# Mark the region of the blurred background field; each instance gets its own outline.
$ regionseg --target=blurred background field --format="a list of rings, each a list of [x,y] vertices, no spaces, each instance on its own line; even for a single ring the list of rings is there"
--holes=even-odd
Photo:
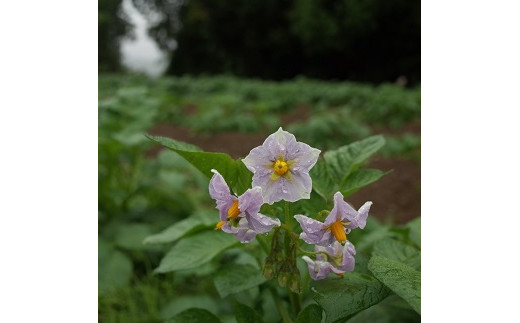
[[[229,153],[233,158],[244,157],[280,126],[294,134],[297,139],[325,151],[339,147],[374,134],[384,134],[387,143],[368,166],[392,173],[348,198],[348,202],[358,208],[365,200],[373,200],[372,229],[392,224],[404,224],[420,215],[420,48],[420,25],[417,6],[401,1],[390,7],[383,1],[355,1],[331,2],[305,1],[226,3],[225,7],[216,1],[99,1],[99,103],[98,107],[99,289],[99,320],[103,322],[163,322],[195,304],[208,309],[226,322],[234,322],[232,303],[218,295],[211,276],[216,267],[232,259],[241,263],[251,263],[246,254],[234,249],[227,251],[211,262],[195,270],[157,275],[151,274],[171,245],[143,244],[144,239],[187,217],[199,217],[203,226],[213,226],[217,221],[217,213],[207,191],[208,180],[181,157],[152,143],[144,134],[162,135],[194,144],[207,151]],[[135,27],[123,8],[130,5],[148,19],[146,27],[159,48],[167,52],[166,74],[154,78],[130,71],[121,64],[121,42],[129,37]],[[261,297],[265,290],[254,288],[240,294],[241,300],[260,310],[268,322],[277,320],[269,314],[276,311],[270,297]],[[366,315],[382,318],[392,305],[384,304]],[[310,13],[318,15],[320,19],[311,19]]]

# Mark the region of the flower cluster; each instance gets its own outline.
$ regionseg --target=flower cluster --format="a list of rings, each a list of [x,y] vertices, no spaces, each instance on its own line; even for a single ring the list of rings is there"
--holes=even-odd
[[[357,211],[344,201],[342,193],[338,192],[334,194],[334,206],[333,208],[323,223],[319,221],[303,215],[295,215],[294,217],[300,224],[303,231],[300,236],[301,239],[310,244],[315,244],[321,246],[326,246],[330,245],[335,241],[345,244],[347,240],[347,233],[350,233],[351,229],[359,228],[363,229],[366,225],[366,221],[372,202],[367,202]]]
[[[296,140],[295,136],[279,128],[279,130],[267,138],[262,145],[253,149],[242,161],[253,174],[252,187],[239,196],[233,195],[223,176],[216,170],[211,170],[214,174],[209,183],[209,194],[216,202],[220,220],[216,226],[217,230],[234,234],[243,244],[253,240],[257,234],[264,234],[281,225],[281,220],[259,213],[263,203],[272,204],[281,200],[293,202],[303,199],[309,199],[312,188],[312,181],[309,172],[317,161],[320,151]],[[303,232],[298,236],[307,243],[315,245],[315,252],[306,252],[310,255],[315,255],[315,261],[308,256],[301,257],[307,263],[311,279],[318,280],[326,278],[331,272],[341,276],[346,272],[353,270],[355,265],[355,246],[346,238],[352,229],[365,227],[367,218],[372,202],[367,202],[357,211],[345,202],[341,191],[334,194],[334,205],[323,223],[300,213],[294,216],[299,223]],[[295,269],[294,258],[286,262]],[[270,266],[276,257],[268,257]],[[272,276],[272,270],[263,270]],[[280,272],[284,272],[285,265],[280,268]]]
[[[302,256],[303,259],[308,265],[309,272],[312,279],[317,280],[326,278],[330,272],[332,272],[342,277],[345,272],[354,270],[355,262],[354,256],[356,253],[354,245],[348,241],[343,245],[336,241],[331,245],[326,247],[320,246],[315,246],[316,257],[315,261],[307,256]]]
[[[234,234],[241,242],[245,243],[249,242],[259,233],[267,233],[275,226],[281,226],[280,220],[271,218],[259,213],[261,205],[263,204],[262,191],[261,187],[255,187],[246,191],[245,193],[238,197],[231,194],[229,187],[220,173],[213,169],[214,174],[210,181],[209,188],[210,196],[216,200],[220,218],[216,228],[225,232]]]
[[[299,235],[301,239],[310,244],[315,244],[315,252],[317,252],[316,261],[311,260],[308,256],[304,256],[302,260],[306,261],[309,267],[309,273],[314,280],[318,280],[326,278],[331,271],[341,276],[346,272],[353,270],[355,262],[354,258],[355,252],[355,246],[347,240],[347,235],[352,229],[359,228],[363,229],[366,225],[366,221],[372,202],[367,202],[357,211],[344,201],[343,196],[339,191],[334,196],[334,206],[323,223],[319,221],[303,215],[295,215],[294,217],[300,224],[303,232]]]

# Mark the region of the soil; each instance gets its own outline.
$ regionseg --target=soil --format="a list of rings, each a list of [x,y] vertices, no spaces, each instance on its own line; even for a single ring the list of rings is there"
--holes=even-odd
[[[384,170],[394,170],[376,182],[366,187],[349,197],[347,201],[358,209],[363,203],[369,200],[374,202],[371,211],[371,215],[385,222],[403,224],[416,217],[420,216],[421,206],[420,192],[421,182],[421,168],[419,162],[406,159],[394,158],[386,158],[379,156],[374,156],[367,166],[373,168]],[[165,124],[157,124],[149,133],[153,135],[164,136],[194,144],[207,151],[228,153],[234,158],[245,157],[251,149],[263,143],[269,133],[249,133],[227,132],[204,136],[192,133],[189,129]],[[374,133],[395,134],[412,133],[420,135],[420,120],[411,123],[398,130],[378,129]],[[308,116],[304,108],[296,113],[283,117],[283,126],[292,122],[305,120]],[[148,152],[148,156],[154,156],[162,148],[158,146]]]

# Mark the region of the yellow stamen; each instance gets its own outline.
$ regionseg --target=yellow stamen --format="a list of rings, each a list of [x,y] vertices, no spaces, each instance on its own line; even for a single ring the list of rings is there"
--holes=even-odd
[[[279,159],[274,163],[273,167],[275,171],[278,175],[283,176],[289,169],[289,164],[285,161],[283,159]]]
[[[228,219],[235,219],[241,212],[241,211],[238,207],[238,200],[235,200],[232,205],[228,210]]]
[[[280,177],[281,176],[276,173],[277,172],[273,172],[271,176],[270,180],[274,182],[275,181],[279,179]]]
[[[221,230],[222,226],[227,222],[221,221],[219,221],[216,226],[216,230]]]
[[[330,227],[331,231],[336,239],[338,241],[343,245],[344,245],[347,239],[346,233],[341,221],[335,221]]]

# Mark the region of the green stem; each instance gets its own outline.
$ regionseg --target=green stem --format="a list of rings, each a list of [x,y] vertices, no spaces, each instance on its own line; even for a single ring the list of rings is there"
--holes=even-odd
[[[286,226],[288,226],[290,232],[292,232],[292,217],[290,216],[289,203],[290,202],[285,201],[284,205],[285,213],[285,222]]]
[[[292,231],[286,224],[281,224],[280,228],[284,230],[289,233],[292,238],[297,239],[299,238],[299,235],[293,232]]]
[[[286,232],[285,239],[285,253],[286,257],[292,257],[291,262],[293,262],[293,266],[296,266],[296,261],[294,258],[295,253],[291,253],[291,240],[293,239],[293,235],[296,236],[296,240],[298,239],[298,235],[294,234],[292,231],[293,225],[292,218],[290,214],[289,202],[285,201],[284,210],[285,208],[285,228]],[[301,306],[299,296],[295,293],[290,290],[290,288],[287,288],[289,296],[290,301],[294,315],[297,316],[300,311]],[[296,241],[292,243],[297,246],[298,242]]]
[[[303,253],[307,255],[313,255],[322,254],[328,257],[333,257],[330,254],[324,251],[317,251],[315,252],[307,251],[298,246],[297,245],[298,250]]]
[[[310,275],[307,270],[304,275],[303,281],[302,284],[302,291],[303,291],[301,295],[301,299],[303,299],[306,295],[310,281]]]
[[[298,315],[301,309],[300,306],[300,300],[299,295],[293,292],[289,291],[289,295],[293,311],[296,317]]]
[[[328,215],[329,213],[330,215],[330,211],[328,210],[323,210],[319,212],[318,211],[317,218],[317,219],[321,219],[323,217]]]
[[[287,311],[283,305],[281,300],[277,292],[274,287],[270,286],[269,285],[269,289],[271,293],[276,306],[282,318],[284,323],[292,323],[292,321]]]
[[[265,240],[265,237],[261,235],[257,235],[256,237],[261,247],[268,256],[269,254],[269,246],[268,248],[267,244]]]

